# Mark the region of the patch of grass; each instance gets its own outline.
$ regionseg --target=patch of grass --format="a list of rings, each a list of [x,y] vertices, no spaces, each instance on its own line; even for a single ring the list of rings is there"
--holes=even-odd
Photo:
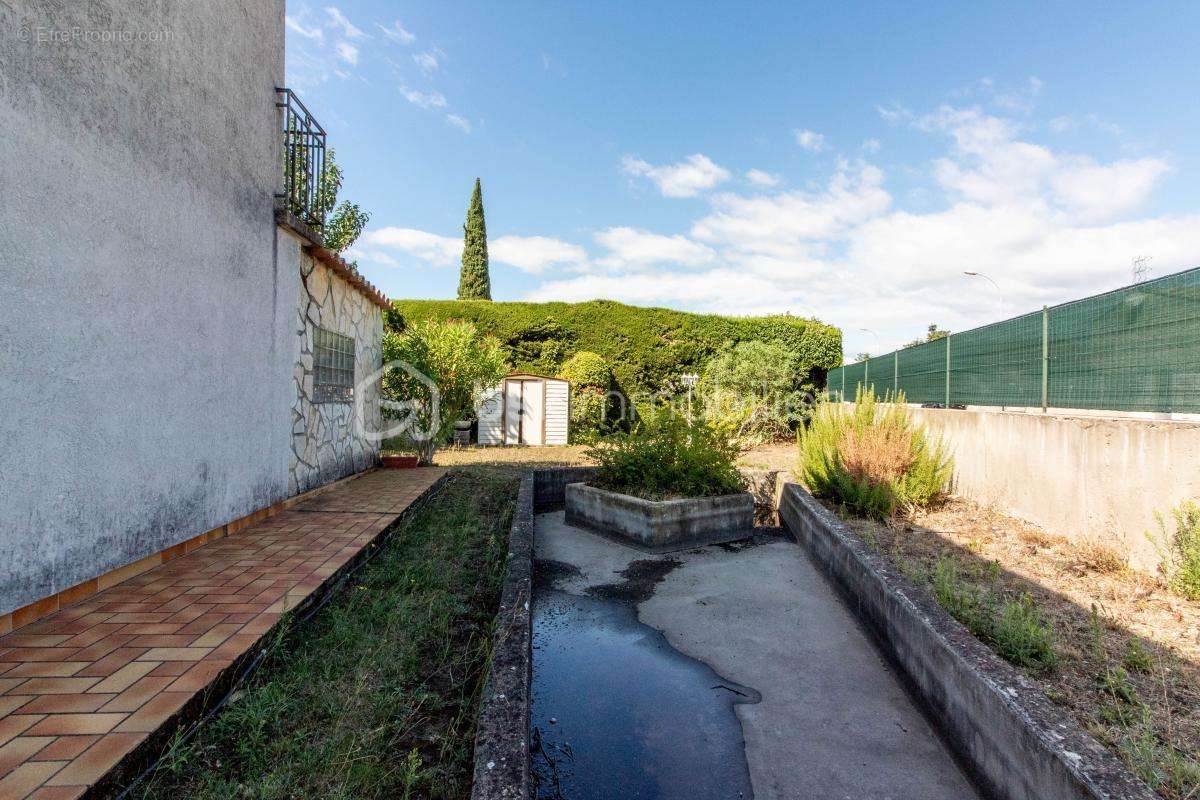
[[[463,798],[470,793],[475,716],[491,650],[491,628],[498,601],[517,479],[510,473],[481,469],[458,470],[429,503],[402,523],[376,557],[316,616],[281,636],[269,656],[224,710],[185,744],[176,743],[161,767],[135,793],[140,798],[223,800],[230,798]]]
[[[942,557],[936,562],[930,576],[930,585],[939,604],[980,639],[991,646],[1002,657],[1016,665],[1036,671],[1051,671],[1058,665],[1058,657],[1055,651],[1053,630],[1044,613],[1038,608],[1030,595],[1024,594],[1015,599],[1000,600],[963,577],[952,560]]]

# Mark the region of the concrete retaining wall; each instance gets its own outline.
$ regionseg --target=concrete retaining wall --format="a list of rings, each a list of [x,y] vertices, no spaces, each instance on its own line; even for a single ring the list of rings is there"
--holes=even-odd
[[[582,483],[572,483],[565,488],[566,523],[593,529],[612,535],[625,542],[659,552],[683,549],[746,537],[753,534],[755,508],[754,497],[748,493],[710,497],[653,501],[602,489]]]
[[[535,486],[535,492],[534,503],[538,510],[563,506],[565,500],[565,486],[570,483],[585,482],[595,476],[598,468],[586,466],[576,467],[551,468],[534,470]]]
[[[912,585],[799,486],[788,483],[783,492],[780,513],[786,527],[845,596],[850,607],[875,634],[884,652],[901,668],[957,752],[992,796],[1006,800],[1099,800],[1103,799],[1152,800],[1157,796],[1125,769],[1112,753],[1089,737],[1035,686],[948,615],[932,598]]]
[[[1146,532],[1156,531],[1155,511],[1164,513],[1184,499],[1200,497],[1200,424],[1123,418],[1106,419],[1089,416],[1046,415],[989,410],[912,409],[914,416],[943,438],[955,456],[954,491],[960,496],[999,508],[1076,541],[1100,541],[1128,555],[1133,567],[1153,571],[1160,557]]]

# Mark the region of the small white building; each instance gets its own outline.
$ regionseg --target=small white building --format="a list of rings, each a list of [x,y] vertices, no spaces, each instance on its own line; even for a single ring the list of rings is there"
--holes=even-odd
[[[485,392],[477,412],[478,422],[478,442],[482,445],[564,445],[568,443],[570,391],[568,381],[529,373],[515,373],[506,377],[500,385]]]

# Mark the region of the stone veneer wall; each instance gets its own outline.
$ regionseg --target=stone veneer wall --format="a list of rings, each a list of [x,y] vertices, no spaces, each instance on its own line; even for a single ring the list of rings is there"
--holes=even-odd
[[[378,372],[382,362],[381,340],[383,329],[382,312],[371,301],[323,264],[302,251],[299,274],[302,284],[296,318],[300,345],[294,371],[296,397],[292,410],[292,456],[289,468],[289,492],[297,494],[373,466],[378,462],[379,444],[362,433],[380,429],[379,379],[365,383],[366,378]],[[317,326],[353,338],[355,342],[355,403],[313,403],[313,352],[315,330]],[[363,428],[356,430],[355,418],[360,408],[365,415]]]

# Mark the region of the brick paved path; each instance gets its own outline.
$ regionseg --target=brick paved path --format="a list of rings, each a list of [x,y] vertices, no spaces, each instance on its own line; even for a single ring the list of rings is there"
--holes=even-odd
[[[379,470],[334,487],[275,516],[141,574],[0,639],[0,800],[78,798],[197,696],[204,692],[276,625],[283,612],[301,603],[374,539],[443,475],[444,469]]]

